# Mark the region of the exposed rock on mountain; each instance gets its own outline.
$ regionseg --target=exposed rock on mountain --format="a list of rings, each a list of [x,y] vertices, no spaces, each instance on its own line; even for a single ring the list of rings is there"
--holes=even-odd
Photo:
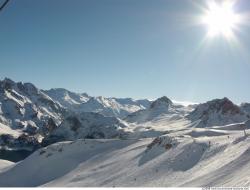
[[[48,121],[52,119],[56,124],[60,124],[65,110],[48,96],[44,93],[38,89],[31,83],[16,83],[9,79],[5,79],[2,81],[0,81],[0,122],[8,126],[12,129],[17,129],[29,134],[42,133],[43,131],[43,127],[47,125]]]
[[[173,102],[168,98],[166,96],[162,96],[164,97],[159,98],[153,102],[152,103],[150,106],[151,109],[156,109],[162,107],[163,109],[167,109],[172,106],[173,106]]]
[[[250,114],[250,103],[242,103],[240,106],[241,110],[249,114]]]
[[[52,128],[56,128],[61,122],[66,111],[66,110],[53,100],[47,95],[30,83],[23,83],[19,82],[17,83],[7,78],[0,82],[0,143],[1,149],[11,149],[15,150],[19,149],[27,149],[32,151],[39,147],[41,140]]]
[[[128,98],[115,98],[91,97],[86,94],[75,93],[64,89],[53,89],[46,91],[40,90],[30,83],[15,82],[7,78],[0,82],[0,123],[2,127],[0,130],[0,139],[2,148],[31,149],[35,149],[45,136],[47,141],[51,140],[55,135],[58,142],[59,136],[63,139],[92,138],[109,138],[117,137],[122,134],[121,129],[126,126],[121,120],[114,117],[123,117],[132,112],[149,107],[151,101],[145,100],[135,100]],[[64,124],[60,125],[63,120]]]
[[[195,110],[188,115],[187,118],[194,122],[196,127],[209,127],[219,125],[224,125],[232,123],[237,123],[245,121],[249,119],[250,115],[240,109],[240,107],[234,104],[227,98],[222,98],[224,99],[217,99],[210,101],[207,102],[203,104],[198,105]]]

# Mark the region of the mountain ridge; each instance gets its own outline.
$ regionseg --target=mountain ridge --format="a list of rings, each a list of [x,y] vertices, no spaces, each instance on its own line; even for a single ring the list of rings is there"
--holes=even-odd
[[[43,90],[30,83],[15,82],[7,78],[0,82],[0,147],[6,149],[27,149],[34,150],[42,146],[63,140],[76,140],[80,138],[133,138],[146,136],[150,137],[165,133],[164,127],[177,122],[191,127],[202,128],[239,123],[249,120],[250,116],[249,103],[245,103],[240,105],[235,104],[227,98],[215,99],[202,104],[184,106],[174,102],[166,96],[161,97],[153,101],[147,100],[135,100],[131,98],[108,98],[101,96],[94,97],[90,96],[86,93],[75,93],[62,88],[54,88],[50,90]],[[150,127],[150,125],[159,125],[156,123],[161,123],[161,128]],[[69,117],[73,118],[70,121]],[[77,124],[72,121],[77,121]]]

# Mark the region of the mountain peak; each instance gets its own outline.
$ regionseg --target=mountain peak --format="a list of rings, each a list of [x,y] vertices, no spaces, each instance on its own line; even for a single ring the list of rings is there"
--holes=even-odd
[[[225,97],[226,98],[219,99],[215,99],[202,104],[199,104],[194,111],[192,111],[187,117],[192,120],[190,121],[200,120],[200,124],[196,127],[207,127],[219,125],[223,125],[233,123],[242,122],[246,120],[249,116],[245,113],[241,111],[240,107],[234,104],[232,101]]]
[[[2,81],[2,82],[6,82],[15,83],[14,81],[9,78],[5,77]]]
[[[225,97],[221,99],[215,99],[206,103],[207,104],[208,104],[210,110],[214,110],[218,112],[221,112],[223,114],[229,113],[233,114],[237,114],[240,113],[240,108],[236,105],[230,100],[226,97]]]
[[[163,105],[168,107],[169,106],[173,104],[173,103],[168,97],[164,96],[160,98],[159,98],[153,102],[152,103],[150,107],[151,108],[155,108],[160,106],[164,106]]]
[[[16,83],[12,80],[8,78],[4,78],[4,80],[0,81],[1,87],[2,88],[8,90],[12,88],[13,88],[13,87],[15,84]]]
[[[11,79],[6,77],[6,78],[3,79],[5,80],[0,81],[0,86],[1,90],[5,90],[9,91],[10,90],[14,90],[23,92],[31,94],[37,94],[39,90],[34,84],[30,83],[16,82],[12,80]]]

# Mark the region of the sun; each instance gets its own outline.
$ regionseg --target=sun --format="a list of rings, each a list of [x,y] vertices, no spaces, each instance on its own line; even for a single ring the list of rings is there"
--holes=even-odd
[[[238,14],[235,13],[233,9],[234,3],[234,1],[225,1],[219,4],[214,1],[210,1],[203,17],[202,18],[202,23],[206,25],[208,29],[208,36],[211,37],[219,36],[219,35],[224,37],[229,38],[233,36],[233,33],[236,28],[237,24],[240,22],[240,18]]]

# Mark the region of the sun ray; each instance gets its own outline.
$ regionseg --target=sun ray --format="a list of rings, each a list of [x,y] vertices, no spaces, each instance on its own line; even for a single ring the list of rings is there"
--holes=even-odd
[[[228,39],[232,38],[234,35],[234,31],[239,23],[240,23],[240,15],[236,14],[233,9],[233,7],[235,3],[235,1],[223,1],[223,2],[219,4],[214,1],[208,1],[208,6],[203,17],[202,18],[202,23],[207,26],[208,30],[207,36],[210,37],[214,37],[220,35]]]

